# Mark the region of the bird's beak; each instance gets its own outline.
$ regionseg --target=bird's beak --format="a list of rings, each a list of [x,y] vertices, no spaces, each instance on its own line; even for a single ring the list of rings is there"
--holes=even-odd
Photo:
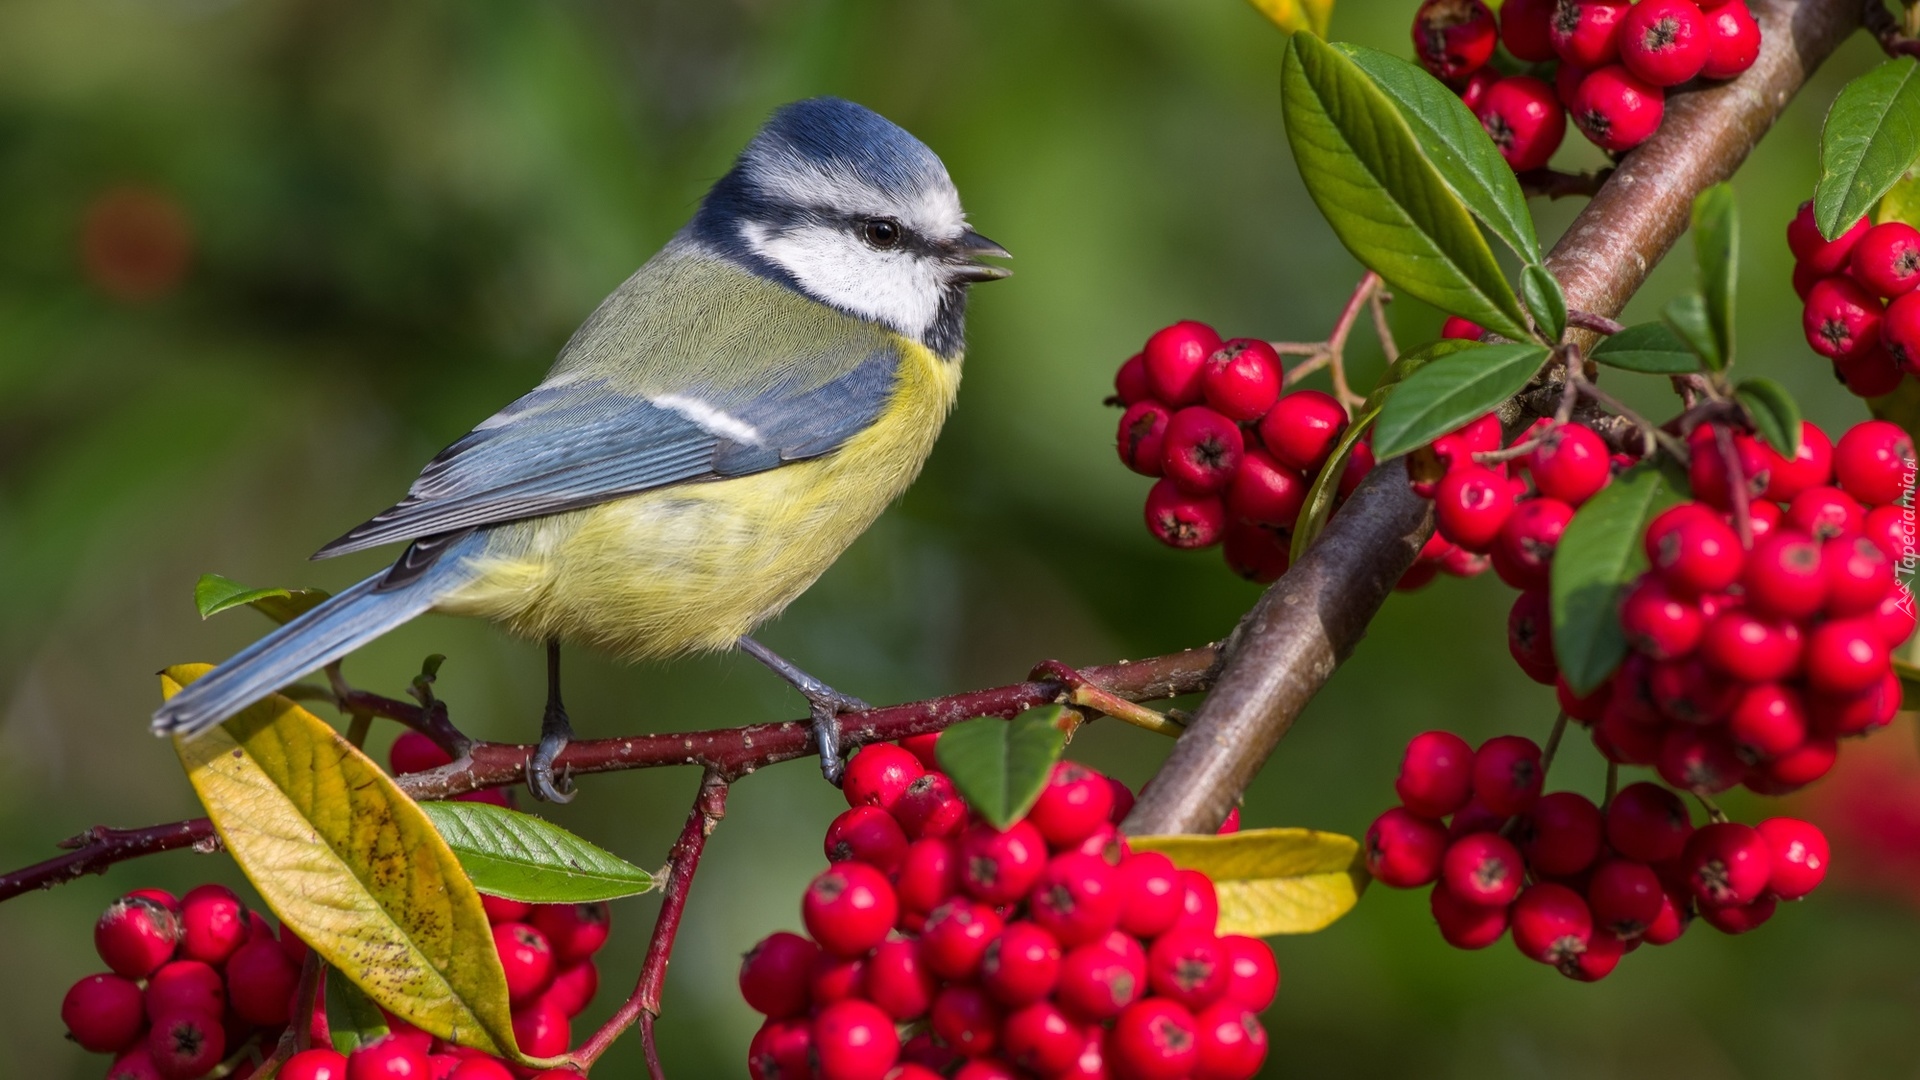
[[[951,273],[955,279],[971,283],[976,283],[1007,278],[1012,272],[1009,268],[976,261],[981,257],[1012,258],[1011,254],[998,244],[970,229],[948,244],[948,257],[952,262]]]

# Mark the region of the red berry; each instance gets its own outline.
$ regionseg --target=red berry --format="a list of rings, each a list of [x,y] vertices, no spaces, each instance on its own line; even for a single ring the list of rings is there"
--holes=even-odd
[[[1555,883],[1541,883],[1529,887],[1522,891],[1509,912],[1514,940],[1521,953],[1531,959],[1564,969],[1575,964],[1586,950],[1593,933],[1592,917],[1584,899],[1572,889]]]
[[[1212,933],[1216,930],[1219,906],[1216,890],[1210,878],[1197,870],[1183,869],[1177,873],[1181,888],[1181,913],[1174,925],[1176,929],[1184,927],[1197,928]]]
[[[1721,80],[1733,78],[1750,68],[1757,58],[1761,44],[1761,31],[1744,0],[1729,0],[1707,11],[1708,58],[1700,73],[1708,79]]]
[[[1282,464],[1263,450],[1250,448],[1241,461],[1226,491],[1226,506],[1229,513],[1240,521],[1276,528],[1291,528],[1296,522],[1312,482],[1295,469]]]
[[[1563,140],[1566,128],[1565,114],[1550,85],[1531,76],[1517,75],[1499,80],[1487,89],[1473,111],[1501,155],[1515,172],[1525,172],[1544,167]]]
[[[1280,973],[1271,949],[1260,939],[1243,935],[1226,935],[1219,939],[1227,960],[1227,979],[1223,997],[1238,1006],[1256,1012],[1266,1009],[1273,1001],[1280,983]]]
[[[1835,376],[1852,395],[1864,398],[1879,397],[1893,392],[1899,385],[1903,377],[1903,370],[1883,343],[1875,343],[1871,347],[1853,355],[1834,360]]]
[[[1638,938],[1661,914],[1665,897],[1659,877],[1648,864],[1631,859],[1615,858],[1599,864],[1588,884],[1586,894],[1596,927],[1624,940]]]
[[[928,915],[921,937],[922,956],[931,972],[941,978],[956,981],[971,979],[979,969],[990,944],[1001,935],[1004,925],[1000,917],[989,907],[959,897],[936,908]]]
[[[925,769],[912,753],[896,745],[885,743],[878,743],[863,747],[848,761],[842,783],[842,792],[851,806],[869,805],[891,810],[912,782],[925,773]]]
[[[1783,679],[1799,669],[1803,644],[1797,625],[1791,622],[1767,619],[1742,609],[1729,609],[1718,614],[1708,621],[1700,649],[1701,658],[1716,671],[1750,683]]]
[[[1476,341],[1484,335],[1485,329],[1469,320],[1456,316],[1449,316],[1444,322],[1439,336],[1444,339],[1472,340]],[[1522,2],[1532,2],[1532,0],[1522,0]]]
[[[812,937],[826,950],[840,957],[857,957],[883,940],[898,918],[899,906],[892,886],[881,871],[864,863],[848,862],[833,865],[814,879],[804,894],[802,906],[803,921]]]
[[[1203,370],[1203,392],[1207,403],[1216,411],[1235,421],[1256,421],[1270,409],[1278,398],[1283,384],[1283,365],[1279,355],[1268,342],[1255,339],[1237,338],[1228,341],[1208,359]]]
[[[1844,433],[1834,448],[1833,465],[1841,487],[1851,496],[1863,503],[1876,506],[1898,503],[1910,493],[1916,460],[1913,440],[1902,428],[1889,422],[1875,420],[1859,423]]]
[[[117,1053],[134,1045],[147,1024],[141,988],[130,979],[111,973],[101,973],[82,978],[69,989],[62,1002],[61,1017],[74,1041],[84,1049],[94,1053]]]
[[[812,1024],[807,1018],[768,1019],[753,1037],[748,1050],[748,1069],[751,1080],[798,1080],[814,1075],[810,1058],[812,1043]]]
[[[1682,859],[1682,867],[1688,887],[1704,907],[1746,906],[1758,898],[1767,886],[1772,869],[1772,855],[1766,839],[1752,827],[1732,822],[1715,822],[1697,829],[1686,843]]]
[[[300,966],[287,958],[276,939],[266,938],[244,944],[228,961],[225,971],[229,1000],[235,1013],[246,1022],[262,1026],[285,1025],[291,1018],[293,996],[300,978]]]
[[[590,1004],[598,989],[599,977],[597,967],[592,960],[583,960],[562,969],[556,974],[545,995],[545,999],[558,1007],[570,1018],[577,1016]]]
[[[1463,738],[1448,731],[1429,731],[1416,736],[1408,743],[1395,784],[1395,790],[1403,805],[1420,816],[1437,819],[1447,816],[1466,804],[1471,796],[1473,751]]]
[[[935,997],[930,1014],[930,1028],[941,1042],[968,1057],[975,1058],[991,1053],[996,1048],[1003,1011],[978,986],[957,983],[939,990]]]
[[[498,1059],[487,1057],[453,1057],[449,1055],[429,1056],[429,1065],[434,1071],[435,1080],[513,1080],[516,1074]],[[530,1080],[578,1080],[579,1074],[566,1070],[548,1070],[533,1074]],[[450,1057],[455,1063],[452,1071],[443,1078],[438,1075],[437,1071],[442,1057]]]
[[[1630,10],[1629,3],[1618,0],[1558,0],[1549,22],[1549,39],[1551,46],[1565,64],[1590,70],[1613,63],[1618,56],[1618,28]]]
[[[841,958],[823,952],[815,960],[808,974],[808,997],[816,1008],[857,995],[865,981],[865,960],[860,958]]]
[[[1079,1055],[1086,1037],[1081,1027],[1050,1002],[1038,1001],[1010,1014],[1005,1021],[1001,1039],[1003,1052],[1016,1066],[1042,1076],[1056,1076],[1070,1067]]]
[[[896,880],[897,895],[903,909],[924,914],[932,911],[958,890],[959,861],[956,844],[943,838],[929,838],[913,842],[909,847]]]
[[[1628,150],[1642,143],[1658,129],[1664,110],[1664,94],[1660,88],[1644,82],[1622,66],[1616,64],[1595,69],[1579,84],[1570,111],[1574,122],[1594,144],[1605,150],[1616,152]],[[1581,6],[1598,6],[1587,2]]]
[[[516,1007],[536,997],[545,990],[551,979],[554,965],[553,953],[545,935],[531,925],[520,923],[506,923],[493,927],[493,939],[504,969],[511,1003]]]
[[[145,978],[172,957],[181,935],[179,922],[167,908],[149,898],[129,896],[114,901],[96,924],[94,939],[97,952],[114,972],[130,979]]]
[[[1551,37],[1551,21],[1555,7],[1555,0],[1509,0],[1498,10],[1502,43],[1515,58],[1529,62],[1553,61],[1556,56]]]
[[[1823,431],[1810,422],[1803,422],[1801,446],[1794,459],[1789,461],[1770,447],[1762,447],[1762,453],[1767,462],[1768,482],[1764,492],[1765,498],[1777,502],[1790,502],[1804,490],[1829,484],[1832,478],[1833,446]]]
[[[1527,812],[1539,796],[1543,778],[1540,749],[1532,740],[1519,736],[1499,736],[1486,741],[1476,751],[1473,770],[1475,800],[1494,813],[1504,816]]]
[[[1207,359],[1221,347],[1222,341],[1212,327],[1188,319],[1158,330],[1149,338],[1143,351],[1148,386],[1156,398],[1174,408],[1197,404],[1203,399],[1204,367]]]
[[[1716,428],[1710,425],[1700,425],[1688,436],[1692,457],[1689,470],[1690,487],[1695,497],[1711,507],[1730,512],[1733,506],[1726,458],[1718,443]],[[1731,438],[1740,472],[1749,501],[1757,499],[1770,484],[1769,467],[1779,458],[1756,439],[1743,433],[1733,433]]]
[[[1052,1000],[1071,1015],[1088,1022],[1100,1022],[1116,1016],[1123,1009],[1141,997],[1145,990],[1145,966],[1100,942],[1070,950],[1063,958]]]
[[[1442,826],[1403,807],[1394,807],[1381,814],[1371,825],[1366,835],[1366,863],[1371,875],[1389,887],[1412,888],[1432,883],[1438,877],[1447,845],[1447,832]]]
[[[1548,584],[1550,567],[1558,542],[1574,514],[1574,506],[1554,498],[1540,497],[1523,501],[1506,517],[1492,548],[1492,563],[1501,580],[1518,589],[1546,590]]]
[[[223,964],[247,939],[249,923],[245,910],[235,895],[223,886],[203,885],[186,894],[181,901],[181,956],[215,965]]]
[[[1266,1033],[1252,1010],[1232,1002],[1220,1002],[1204,1010],[1195,1017],[1198,1036],[1198,1059],[1193,1074],[1194,1080],[1249,1080],[1259,1073],[1267,1055],[1268,1041]]]
[[[1168,930],[1181,917],[1182,889],[1177,870],[1166,855],[1155,852],[1139,852],[1127,856],[1117,868],[1122,904],[1118,926],[1122,931],[1140,938],[1152,938]]]
[[[1526,868],[1518,850],[1508,841],[1495,833],[1474,833],[1452,842],[1443,858],[1441,880],[1451,894],[1467,902],[1489,906],[1505,905],[1515,899],[1523,882]]]
[[[1115,376],[1115,395],[1120,405],[1128,407],[1148,399],[1152,394],[1148,382],[1143,354],[1136,353],[1121,365]]]
[[[547,945],[553,946],[553,962],[556,968],[580,962],[601,950],[612,930],[612,911],[603,900],[593,903],[544,903],[534,910],[534,927],[547,937]],[[907,844],[899,844],[903,854]]]
[[[1030,916],[1038,926],[1047,931],[1064,947],[1069,948],[1103,937],[1117,925],[1123,900],[1119,875],[1116,869],[1097,856],[1069,851],[1050,860],[1032,889],[1028,901]]]
[[[389,760],[392,772],[396,775],[426,771],[452,763],[454,758],[427,736],[419,732],[410,730],[401,733],[389,750]]]
[[[1222,541],[1222,555],[1229,568],[1237,575],[1247,580],[1263,584],[1278,580],[1290,566],[1290,539],[1284,531],[1233,519],[1227,524]],[[1243,468],[1240,476],[1244,476],[1247,470]]]
[[[147,1038],[146,1050],[157,1072],[166,1080],[187,1080],[203,1076],[224,1058],[226,1034],[215,1014],[187,1012],[166,1014],[156,1018]]]
[[[1797,749],[1750,771],[1745,781],[1747,787],[1762,794],[1777,795],[1788,794],[1820,778],[1830,771],[1837,757],[1837,743],[1832,736],[1814,733]]]
[[[1725,718],[1737,702],[1739,687],[1698,659],[1662,660],[1655,664],[1649,675],[1648,686],[1660,714],[1667,719],[1694,726],[1713,724]]]
[[[1897,367],[1906,372],[1920,371],[1920,300],[1911,300],[1902,295],[1888,306],[1881,322],[1881,342]]]
[[[1282,396],[1260,422],[1259,435],[1262,444],[1277,462],[1306,474],[1316,475],[1348,425],[1346,410],[1330,395],[1314,390],[1300,390]]]
[[[1238,469],[1245,452],[1244,440],[1239,426],[1227,417],[1205,406],[1191,406],[1174,413],[1166,428],[1163,465],[1165,475],[1186,490],[1197,494],[1224,493]]]
[[[1705,622],[1698,605],[1673,592],[1662,580],[1651,575],[1643,575],[1622,601],[1621,622],[1629,646],[1650,657],[1663,660],[1687,656],[1698,645],[1704,633]]]
[[[1831,694],[1859,693],[1870,689],[1882,678],[1889,664],[1889,650],[1872,622],[1864,619],[1853,618],[1830,621],[1816,628],[1808,637],[1806,649],[1807,681],[1815,691]]]
[[[1755,828],[1767,844],[1772,856],[1767,890],[1778,898],[1792,900],[1805,896],[1820,884],[1825,877],[1830,859],[1828,843],[1822,831],[1809,822],[1787,817],[1775,817],[1760,822]]]
[[[490,923],[523,922],[531,917],[534,907],[531,903],[483,894],[481,896],[483,908]]]
[[[1023,818],[1002,832],[985,823],[974,825],[962,835],[959,846],[961,884],[972,896],[991,904],[1010,904],[1024,897],[1040,877],[1046,866],[1046,848],[1044,839],[1036,827]]]
[[[1808,712],[1812,726],[1822,734],[1834,736],[1852,736],[1861,735],[1889,723],[1901,706],[1903,694],[1901,679],[1894,671],[1886,670],[1872,687],[1852,694],[1812,693],[1808,699]]]
[[[1486,906],[1469,903],[1455,896],[1441,883],[1432,889],[1429,896],[1430,909],[1443,938],[1451,946],[1465,950],[1477,950],[1496,942],[1507,930],[1509,909],[1505,906]]]
[[[1796,296],[1803,304],[1810,294],[1812,286],[1826,275],[1807,264],[1796,263],[1792,272],[1790,280]],[[1718,26],[1718,20],[1714,20],[1712,24]]]
[[[1174,930],[1157,938],[1148,951],[1148,982],[1153,993],[1176,1001],[1192,1010],[1199,1010],[1224,995],[1230,980],[1230,958],[1221,940],[1208,931],[1187,928]]]
[[[860,861],[891,875],[905,858],[909,844],[906,834],[892,815],[878,806],[864,806],[851,807],[833,820],[826,833],[824,848],[828,862]]]
[[[1849,275],[1869,291],[1883,298],[1893,298],[1913,290],[1920,281],[1920,231],[1897,219],[1872,226],[1853,247],[1849,260]]]
[[[1353,444],[1337,486],[1336,492],[1338,500],[1344,500],[1352,496],[1364,479],[1370,475],[1376,464],[1369,442],[1364,439]]]
[[[1576,424],[1562,424],[1551,427],[1536,437],[1537,444],[1524,460],[1540,495],[1578,507],[1606,485],[1610,478],[1610,452],[1600,437],[1586,427]]]
[[[1627,942],[1604,929],[1596,928],[1590,937],[1585,950],[1569,964],[1561,965],[1560,972],[1567,977],[1582,982],[1595,982],[1611,974],[1627,950]]]
[[[857,999],[850,999],[827,1006],[814,1018],[811,1035],[812,1055],[820,1080],[880,1080],[898,1059],[901,1044],[892,1021],[881,1009],[869,1002]]]
[[[516,1043],[521,1051],[531,1057],[556,1057],[565,1054],[571,1041],[570,1018],[550,1001],[542,999],[515,1010],[512,1015],[512,1026]]]
[[[1643,932],[1641,940],[1647,944],[1658,945],[1668,944],[1680,937],[1693,916],[1693,910],[1686,896],[1676,901],[1674,892],[1663,890],[1661,911]]]
[[[1540,874],[1565,877],[1580,873],[1593,863],[1600,853],[1603,828],[1602,814],[1586,797],[1574,792],[1561,791],[1542,795],[1527,815],[1517,836],[1518,845],[1528,867]]]
[[[1826,583],[1819,544],[1803,534],[1784,531],[1756,543],[1744,567],[1742,583],[1747,599],[1759,613],[1791,619],[1804,619],[1820,609],[1826,598]]]
[[[1745,766],[1725,732],[1717,728],[1677,726],[1668,729],[1662,741],[1656,767],[1662,779],[1673,786],[1705,796],[1727,790],[1740,782],[1745,773]]]
[[[1508,621],[1508,641],[1510,654],[1528,677],[1544,685],[1554,683],[1558,677],[1558,667],[1554,655],[1551,634],[1551,603],[1545,588],[1524,591],[1517,597],[1510,611]]]
[[[915,943],[904,939],[891,939],[877,946],[872,956],[863,964],[861,996],[883,1009],[894,1021],[909,1022],[924,1016],[930,1008],[936,988],[932,974],[925,967]]]
[[[776,1019],[799,1014],[807,1009],[808,999],[806,979],[821,950],[812,942],[794,933],[779,931],[763,939],[744,955],[739,974],[739,985],[743,998],[750,1007],[766,1016]]]
[[[1823,275],[1837,275],[1847,267],[1852,248],[1869,229],[1868,222],[1864,218],[1854,223],[1830,242],[1821,235],[1815,222],[1813,200],[1804,201],[1787,229],[1787,241],[1796,261]]]
[[[1159,477],[1164,469],[1166,432],[1173,412],[1158,401],[1147,400],[1130,404],[1119,423],[1116,436],[1117,449],[1122,463],[1131,470],[1142,475]]]
[[[1640,782],[1621,789],[1610,803],[1606,813],[1606,832],[1608,844],[1622,856],[1648,863],[1662,862],[1680,855],[1693,831],[1685,805],[1673,792],[1652,783]]]
[[[108,1070],[107,1080],[162,1080],[161,1075],[145,1045],[142,1044],[116,1058]]]
[[[1621,23],[1619,41],[1621,61],[1631,73],[1653,86],[1670,87],[1689,81],[1700,73],[1710,58],[1711,40],[1707,18],[1691,0],[1642,0],[1631,8]]]
[[[1059,976],[1063,950],[1054,936],[1032,922],[1014,921],[988,946],[979,965],[980,982],[996,1000],[1010,1007],[1019,1007],[1046,997],[1052,990]]]
[[[1850,277],[1832,276],[1817,282],[1810,291],[1803,312],[1803,328],[1808,342],[1815,352],[1837,361],[1862,357],[1879,343],[1882,306],[1880,301]]]
[[[1450,470],[1440,482],[1435,495],[1436,525],[1442,536],[1466,550],[1481,553],[1489,551],[1515,505],[1514,491],[1504,476],[1491,469],[1478,465],[1465,465]]]
[[[1563,678],[1557,678],[1556,683],[1556,696],[1558,707],[1572,719],[1584,724],[1596,723],[1602,716],[1611,692],[1611,682],[1604,682],[1585,697],[1577,696]]]
[[[1455,80],[1483,67],[1491,57],[1498,41],[1498,30],[1492,11],[1480,0],[1424,0],[1414,16],[1412,35],[1416,55],[1422,65],[1441,80]]]
[[[932,838],[955,838],[964,830],[967,822],[967,808],[945,773],[930,771],[914,779],[894,803],[891,812],[909,838],[916,841]]]
[[[228,1004],[226,988],[220,973],[210,965],[194,960],[177,960],[164,965],[150,976],[145,993],[145,1005],[148,1018],[156,1023],[164,1016],[192,1013],[220,1017]]]
[[[1865,511],[1851,496],[1835,486],[1819,486],[1803,490],[1791,500],[1784,522],[1786,526],[1816,540],[1824,540],[1864,531]]]
[[[1699,503],[1683,503],[1661,513],[1649,525],[1643,543],[1653,568],[1671,585],[1684,594],[1698,594],[1724,591],[1738,578],[1744,557],[1736,534],[1718,515]]]
[[[1196,1020],[1190,1011],[1174,1001],[1163,998],[1149,998],[1129,1006],[1117,1017],[1107,1039],[1108,1054],[1117,1075],[1125,1080],[1179,1080],[1190,1075],[1198,1061],[1198,1032]]]
[[[1218,495],[1194,495],[1183,490],[1170,479],[1162,479],[1153,486],[1146,499],[1145,514],[1149,531],[1164,544],[1183,549],[1206,547],[1218,542],[1226,524],[1226,512],[1223,500]]]
[[[1893,563],[1877,544],[1863,535],[1829,539],[1822,547],[1821,560],[1826,580],[1826,614],[1837,618],[1872,613],[1895,586]]]
[[[1776,683],[1763,683],[1746,687],[1728,722],[1728,733],[1740,757],[1749,762],[1771,760],[1792,751],[1804,742],[1807,734],[1807,710],[1799,691]]]
[[[345,1056],[333,1050],[317,1048],[300,1052],[289,1058],[276,1074],[277,1080],[346,1080],[348,1062]]]
[[[1724,933],[1731,934],[1741,934],[1757,928],[1771,917],[1777,907],[1777,901],[1772,895],[1764,895],[1752,902],[1744,905],[1732,905],[1721,907],[1703,907],[1698,914],[1710,925]]]
[[[1910,638],[1915,630],[1916,616],[1914,600],[1906,585],[1902,583],[1895,586],[1882,600],[1870,617],[1883,642],[1891,649],[1897,648]]]

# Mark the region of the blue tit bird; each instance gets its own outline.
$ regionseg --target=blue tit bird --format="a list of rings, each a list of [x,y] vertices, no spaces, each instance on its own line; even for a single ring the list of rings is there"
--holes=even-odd
[[[154,732],[191,736],[426,612],[485,617],[548,646],[549,695],[528,784],[543,799],[571,797],[552,765],[572,735],[559,687],[559,643],[579,643],[637,661],[739,647],[807,696],[824,773],[838,782],[837,713],[860,706],[748,636],[802,594],[917,476],[957,397],[968,286],[1008,276],[1007,269],[978,260],[1009,253],[970,228],[943,162],[919,140],[873,111],[843,100],[817,97],[778,109],[667,245],[603,301],[566,344],[543,382],[475,427],[429,462],[401,501],[319,550],[315,559],[405,542],[397,561],[266,636],[177,693],[153,715]]]

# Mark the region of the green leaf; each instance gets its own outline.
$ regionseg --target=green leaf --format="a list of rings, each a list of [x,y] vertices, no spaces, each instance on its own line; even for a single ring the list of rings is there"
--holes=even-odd
[[[1522,297],[1541,335],[1550,343],[1558,343],[1566,330],[1567,310],[1564,294],[1556,278],[1538,263],[1525,266],[1522,271],[1521,284]]]
[[[350,1054],[360,1046],[389,1034],[388,1022],[379,1009],[355,984],[336,969],[327,968],[325,982],[325,1009],[330,1039],[335,1050],[342,1054]]]
[[[1324,528],[1333,508],[1340,481],[1355,446],[1371,427],[1395,385],[1434,359],[1477,346],[1476,342],[1441,338],[1402,355],[1386,369],[1336,444],[1333,452],[1313,482],[1292,532],[1289,558],[1296,561],[1303,555]]]
[[[1697,357],[1701,365],[1711,370],[1721,370],[1726,366],[1718,350],[1718,343],[1706,310],[1706,303],[1698,292],[1690,292],[1673,298],[1662,311],[1663,320]]]
[[[1701,365],[1700,359],[1677,333],[1664,323],[1642,323],[1627,328],[1602,340],[1589,355],[1595,362],[1630,371],[1659,374],[1686,374],[1698,370]]]
[[[1542,257],[1535,227],[1517,179],[1477,119],[1456,94],[1421,67],[1386,52],[1340,42],[1333,47],[1346,54],[1391,99],[1422,149],[1445,183],[1483,225],[1527,263],[1538,263]]]
[[[1064,708],[1056,705],[1028,710],[1009,721],[983,716],[949,728],[936,745],[937,760],[968,804],[999,829],[1007,829],[1033,806],[1064,749],[1069,722]]]
[[[479,895],[427,817],[374,762],[324,722],[283,696],[272,694],[192,741],[175,737],[175,749],[224,846],[272,911],[321,957],[387,1010],[442,1039],[524,1062],[515,1046],[505,975]],[[208,664],[173,666],[162,673],[162,690],[169,697],[211,669]]]
[[[1583,505],[1564,531],[1554,555],[1550,579],[1553,648],[1561,673],[1577,695],[1589,694],[1616,669],[1626,652],[1626,642],[1619,623],[1620,594],[1647,567],[1642,538],[1647,524],[1657,513],[1680,501],[1679,489],[1660,467],[1644,463],[1625,472]]]
[[[427,802],[420,805],[457,857],[479,892],[531,903],[585,903],[641,894],[655,887],[653,875],[558,826],[531,815],[488,804],[473,802]]]
[[[1381,461],[1408,452],[1487,413],[1526,386],[1548,356],[1548,350],[1535,344],[1482,345],[1455,352],[1426,364],[1399,384],[1385,403],[1375,423],[1373,446],[1376,457]]]
[[[1290,144],[1309,193],[1343,244],[1363,263],[1400,291],[1517,341],[1529,337],[1524,313],[1470,214],[1423,152],[1393,101],[1347,56],[1310,34],[1296,33],[1289,41],[1283,68],[1283,107]]]
[[[1168,835],[1128,837],[1131,850],[1163,852],[1178,868],[1198,870],[1212,879],[1219,899],[1218,933],[1260,937],[1321,931],[1354,907],[1369,881],[1358,842],[1348,836],[1296,828],[1245,829],[1225,836],[1195,835]]]
[[[219,575],[205,574],[196,583],[194,597],[196,606],[203,619],[234,607],[250,605],[278,623],[288,622],[328,599],[330,594],[324,590],[274,588],[252,589]]]
[[[1305,29],[1324,36],[1327,31],[1334,0],[1249,0],[1250,4],[1284,31],[1289,32]]]
[[[1741,381],[1735,388],[1735,397],[1748,413],[1759,437],[1790,461],[1799,453],[1802,438],[1802,419],[1797,403],[1784,387],[1771,379],[1756,377]]]
[[[1815,220],[1823,237],[1834,238],[1866,214],[1920,157],[1920,80],[1914,58],[1898,56],[1853,79],[1838,94],[1828,112],[1820,139],[1821,174],[1815,192]]]
[[[1716,371],[1734,362],[1733,322],[1738,250],[1738,219],[1736,203],[1731,185],[1721,183],[1708,188],[1695,198],[1692,208],[1692,229],[1696,258],[1696,271],[1707,323],[1712,334],[1718,363],[1711,365]]]

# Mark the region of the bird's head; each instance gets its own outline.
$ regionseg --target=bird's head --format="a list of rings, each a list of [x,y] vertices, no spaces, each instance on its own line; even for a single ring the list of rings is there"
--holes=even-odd
[[[968,227],[958,194],[941,160],[919,140],[870,109],[836,98],[814,98],[778,110],[709,193],[690,228],[700,241],[837,309],[878,322],[947,356],[959,352],[967,285],[1009,276],[1005,268],[979,261],[981,256],[1007,257],[1008,252]]]

